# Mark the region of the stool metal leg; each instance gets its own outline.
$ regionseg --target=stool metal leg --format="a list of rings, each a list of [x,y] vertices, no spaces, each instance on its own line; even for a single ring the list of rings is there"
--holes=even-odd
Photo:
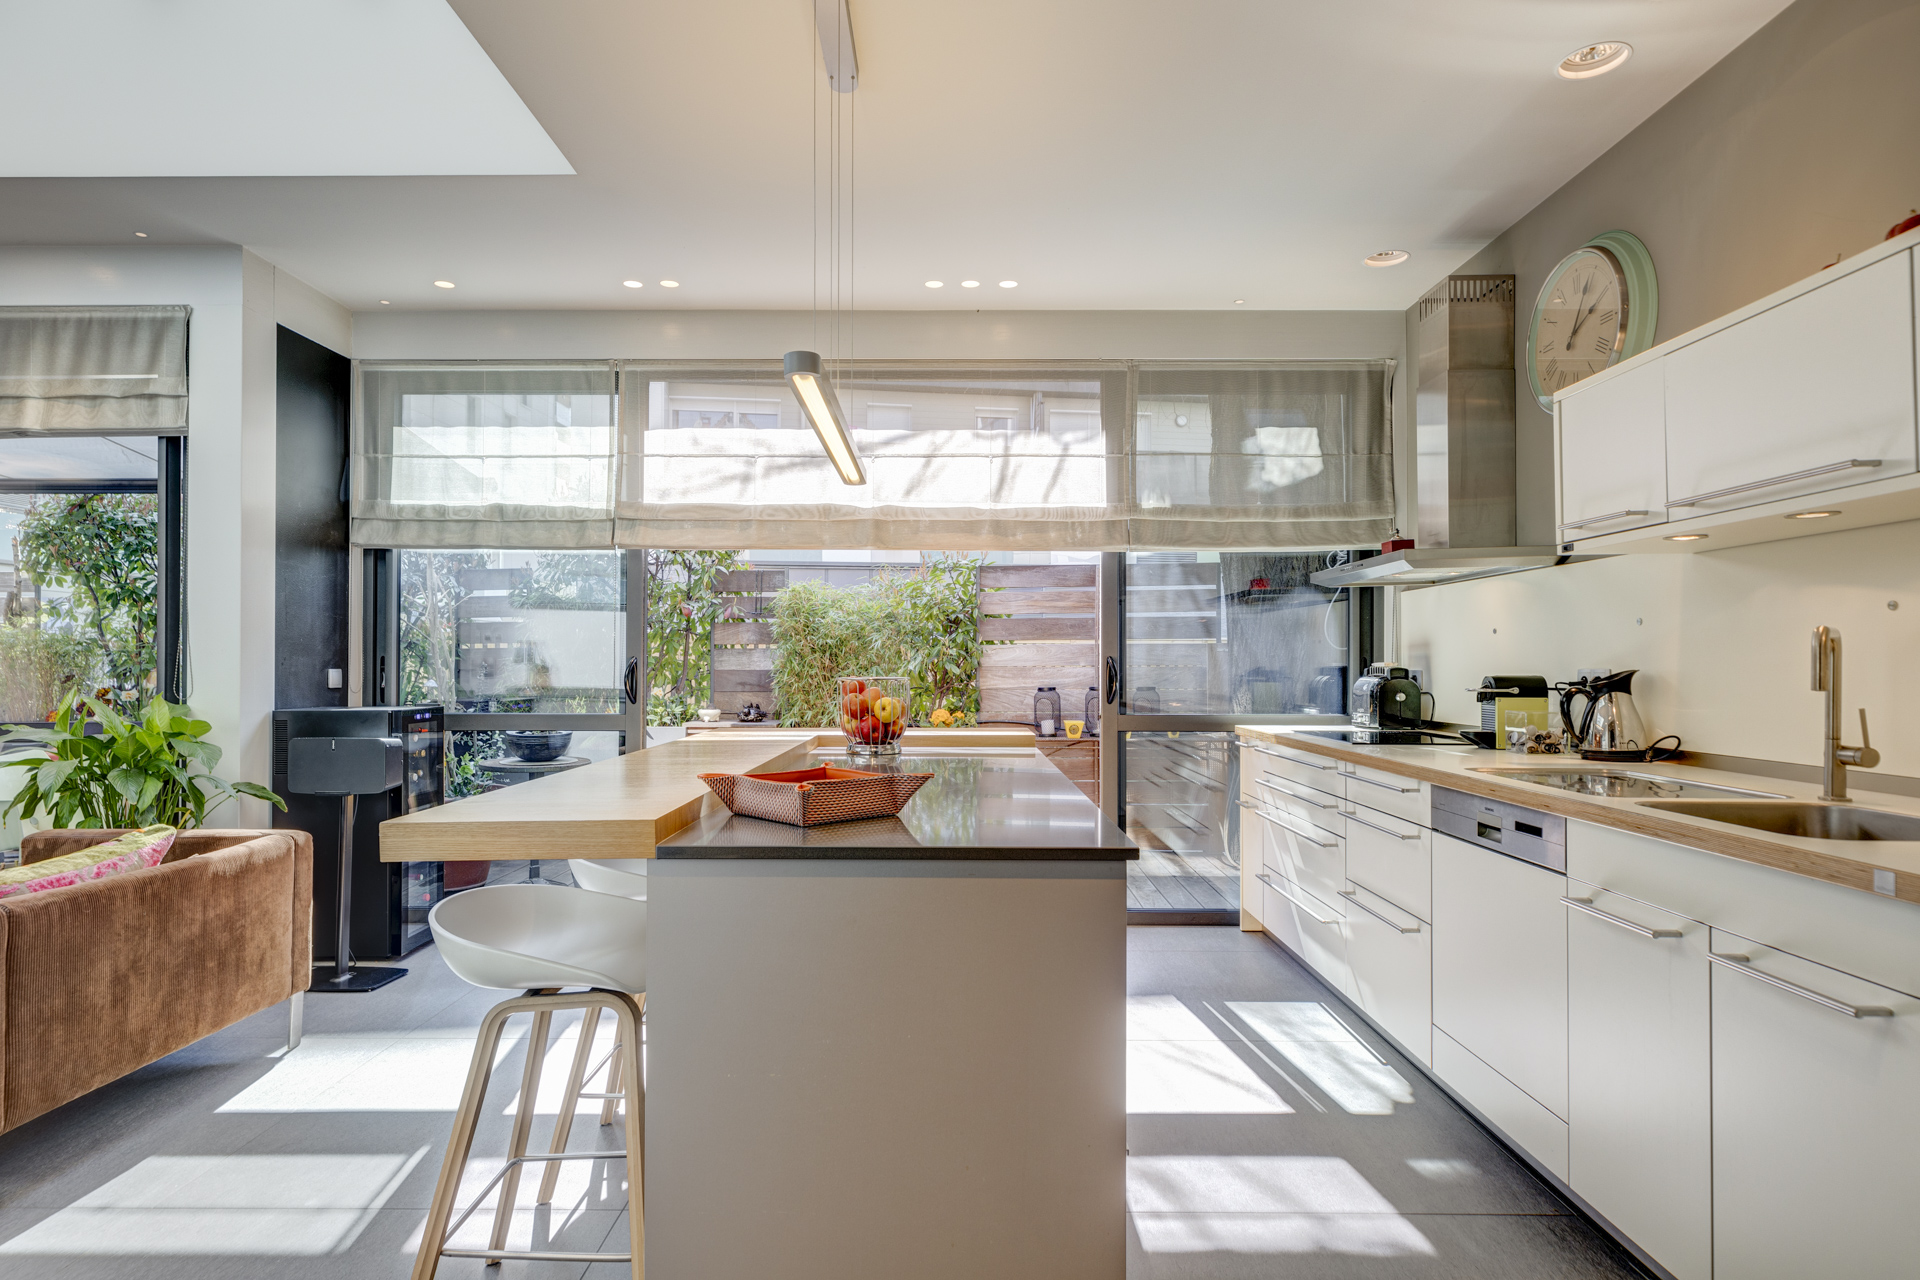
[[[569,1137],[573,1115],[580,1099],[592,1046],[598,1027],[601,1010],[596,1006],[584,1012],[561,1106],[552,1137],[550,1153],[557,1154],[564,1151]],[[560,1162],[548,1162],[542,1178],[536,1204],[550,1204],[555,1190],[560,1170]]]
[[[633,1280],[644,1280],[644,1098],[642,1072],[641,1033],[645,996],[643,992],[637,999],[622,996],[615,1011],[621,1042],[628,1048],[621,1064],[620,1087],[625,1096],[625,1146],[628,1153],[627,1162],[629,1230]]]
[[[534,1016],[532,1033],[529,1038],[521,1088],[511,1132],[508,1169],[501,1188],[489,1248],[496,1251],[504,1248],[516,1200],[521,1171],[519,1159],[526,1154],[535,1112],[538,1086],[544,1065],[546,1047],[551,1025],[552,1009],[543,1006]],[[490,1258],[487,1265],[499,1265],[500,1258]]]
[[[411,1280],[435,1280],[440,1253],[468,1159],[498,1045],[508,1018],[520,1010],[521,1001],[506,1001],[489,1012],[478,1033],[469,1072],[443,1164],[423,1231],[422,1242]]]
[[[617,1094],[616,1083],[620,1076],[623,1047],[617,1040],[609,1061],[606,1082],[606,1093]],[[603,1100],[600,1119],[601,1127],[612,1125],[619,1099],[611,1096]]]

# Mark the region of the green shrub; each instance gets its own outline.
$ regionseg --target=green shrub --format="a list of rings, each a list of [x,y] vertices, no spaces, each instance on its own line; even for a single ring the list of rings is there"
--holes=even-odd
[[[980,656],[976,594],[981,559],[930,556],[917,571],[884,574],[861,586],[837,588],[815,580],[795,583],[775,595],[773,689],[781,725],[812,727],[839,725],[838,676],[906,675],[912,688],[911,723],[924,725],[934,709],[944,708],[968,724],[978,713],[977,679]]]
[[[0,626],[0,720],[11,722],[40,722],[50,720],[63,699],[73,690],[89,691],[96,678],[104,674],[104,664],[98,646],[85,634],[26,625]]]

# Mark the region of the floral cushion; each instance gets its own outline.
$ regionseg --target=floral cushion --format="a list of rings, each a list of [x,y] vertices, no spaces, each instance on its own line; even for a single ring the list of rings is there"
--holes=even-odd
[[[0,869],[0,899],[101,879],[126,871],[158,865],[170,849],[177,833],[174,827],[157,825],[134,831],[92,847],[38,862]]]

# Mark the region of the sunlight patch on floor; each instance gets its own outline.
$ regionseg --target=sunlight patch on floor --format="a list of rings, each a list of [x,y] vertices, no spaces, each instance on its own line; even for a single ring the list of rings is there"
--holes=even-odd
[[[1282,1056],[1333,1102],[1351,1115],[1391,1115],[1397,1106],[1413,1103],[1412,1084],[1325,1006],[1317,1002],[1228,1002],[1225,1007]]]
[[[428,1150],[425,1146],[410,1154],[153,1156],[0,1246],[0,1255],[128,1256],[323,1256],[346,1251]]]
[[[1432,1255],[1434,1246],[1344,1158],[1310,1156],[1157,1156],[1128,1158],[1127,1198],[1143,1247],[1151,1253],[1213,1252],[1262,1253],[1334,1252],[1370,1256]]]

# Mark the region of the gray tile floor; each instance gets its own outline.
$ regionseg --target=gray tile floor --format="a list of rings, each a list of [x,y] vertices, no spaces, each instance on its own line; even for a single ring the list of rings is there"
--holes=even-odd
[[[1269,941],[1228,928],[1141,927],[1130,930],[1128,1278],[1581,1278],[1637,1275],[1593,1226],[1576,1216]],[[285,1055],[283,1010],[266,1011],[0,1138],[0,1274],[11,1280],[392,1278],[407,1276],[479,1020],[498,997],[455,979],[429,947],[407,958],[408,978],[372,995],[308,997],[306,1042]],[[530,1177],[513,1216],[512,1243],[594,1250],[623,1248],[624,1162],[571,1162],[551,1208],[535,1208]],[[499,1062],[475,1150],[503,1150],[525,1046],[517,1038]],[[626,1266],[510,1263],[492,1276],[613,1280]],[[574,1127],[574,1149],[619,1145],[586,1103]],[[558,1105],[559,1070],[536,1098],[535,1144],[543,1143]],[[442,1276],[475,1280],[487,1274],[478,1261],[447,1260]],[[570,1053],[577,1021],[557,1026],[556,1053]],[[499,1166],[479,1160],[468,1186],[473,1191]]]
[[[1644,1275],[1596,1226],[1578,1215],[1272,941],[1235,928],[1142,927],[1129,929],[1128,1280],[1228,1280],[1274,1276],[1292,1280],[1594,1280]]]

